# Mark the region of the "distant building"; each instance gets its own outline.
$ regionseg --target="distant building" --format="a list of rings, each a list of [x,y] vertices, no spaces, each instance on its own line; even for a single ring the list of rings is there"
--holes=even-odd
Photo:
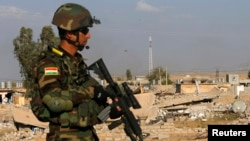
[[[239,75],[237,74],[227,74],[226,77],[226,81],[231,84],[235,84],[233,85],[239,84]]]
[[[5,89],[0,89],[0,101],[1,103],[0,104],[10,103],[12,98],[12,94],[15,92],[13,90]]]
[[[135,76],[135,81],[140,83],[143,84],[148,84],[149,83],[148,79],[144,76]]]

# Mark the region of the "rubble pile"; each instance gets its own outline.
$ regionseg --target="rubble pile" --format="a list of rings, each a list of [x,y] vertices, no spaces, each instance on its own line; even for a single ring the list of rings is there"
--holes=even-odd
[[[153,114],[149,115],[145,123],[149,125],[158,124],[163,122],[167,122],[170,119],[175,121],[181,118],[179,117],[186,117],[181,119],[192,120],[201,119],[205,121],[219,116],[223,116],[224,113],[233,113],[231,114],[237,113],[241,119],[246,119],[246,120],[250,119],[250,108],[248,108],[250,104],[250,93],[245,91],[240,96],[240,98],[236,98],[232,90],[225,92],[221,92],[219,89],[215,88],[210,91],[211,92],[196,94],[198,93],[190,94],[183,94],[161,93],[157,93],[155,99],[152,109],[154,110]]]
[[[34,134],[30,131],[11,131],[13,132],[4,133],[4,134],[1,138],[0,140],[3,141],[33,141],[34,139]]]
[[[240,115],[236,123],[244,122],[250,124],[250,89],[246,89],[242,92],[240,96],[236,97],[233,90],[223,91],[223,92],[216,88],[206,93],[193,93],[189,94],[166,92],[162,91],[154,93],[143,94],[137,95],[140,97],[137,97],[139,101],[142,105],[141,111],[134,111],[136,116],[140,119],[144,119],[143,129],[149,129],[153,125],[157,125],[161,126],[166,125],[166,128],[174,128],[174,125],[171,125],[170,121],[181,121],[201,119],[203,121],[217,117],[222,116],[226,113],[232,113],[239,112],[238,114]],[[0,105],[0,111],[1,115],[0,120],[0,141],[38,141],[38,138],[44,140],[47,131],[41,131],[33,127],[19,128],[17,131],[17,126],[14,124],[13,117],[10,111],[14,107],[12,104]],[[107,126],[104,122],[104,124],[97,126],[98,132],[103,133],[110,133],[107,128]],[[197,138],[206,138],[205,131],[202,130]],[[159,133],[154,133],[157,135]],[[154,135],[152,132],[152,136]]]
[[[17,131],[17,127],[14,122],[13,119],[12,115],[11,110],[14,106],[11,104],[7,104],[5,105],[1,105],[0,110],[1,115],[0,126],[0,141],[38,141],[38,138],[45,137],[45,133],[40,131],[35,128],[28,127],[24,128],[19,128]]]

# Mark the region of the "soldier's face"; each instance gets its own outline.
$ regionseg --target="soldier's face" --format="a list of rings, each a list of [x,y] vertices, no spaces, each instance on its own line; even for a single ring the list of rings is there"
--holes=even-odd
[[[80,45],[86,45],[88,41],[89,38],[90,40],[91,36],[91,35],[88,28],[86,27],[87,28],[83,28],[79,30],[79,41]]]

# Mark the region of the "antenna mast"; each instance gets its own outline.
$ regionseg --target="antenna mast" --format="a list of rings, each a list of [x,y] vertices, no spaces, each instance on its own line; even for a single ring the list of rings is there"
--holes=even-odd
[[[149,37],[149,75],[150,75],[153,69],[153,64],[152,51],[152,39],[150,35]]]

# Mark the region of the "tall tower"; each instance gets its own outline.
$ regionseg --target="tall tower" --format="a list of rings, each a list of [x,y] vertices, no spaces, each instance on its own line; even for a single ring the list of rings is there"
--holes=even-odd
[[[153,68],[153,64],[152,51],[152,39],[150,35],[149,37],[149,74],[152,72]]]

